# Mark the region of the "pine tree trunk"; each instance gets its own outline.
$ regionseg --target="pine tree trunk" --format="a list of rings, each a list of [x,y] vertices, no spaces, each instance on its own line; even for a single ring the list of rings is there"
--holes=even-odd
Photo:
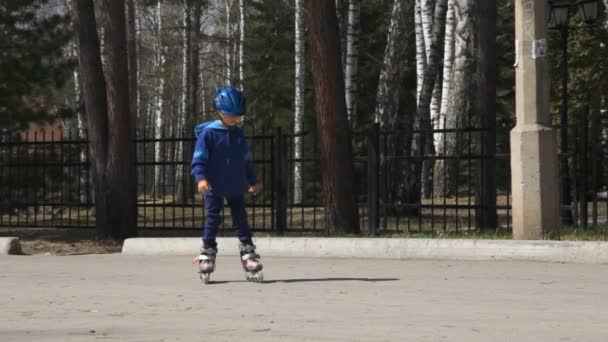
[[[479,3],[475,12],[477,16],[476,41],[476,67],[477,81],[475,85],[476,93],[476,115],[481,118],[482,126],[487,129],[482,135],[481,148],[482,155],[487,155],[492,157],[479,160],[476,203],[482,207],[476,210],[476,219],[478,228],[485,231],[495,231],[498,226],[496,204],[496,162],[494,157],[496,153],[496,98],[497,78],[496,55],[496,29],[497,7],[496,0],[486,0]]]
[[[346,64],[346,57],[347,59],[346,50],[347,52],[346,43],[346,37],[344,27],[343,9],[344,3],[347,0],[335,0],[336,15],[338,27],[339,41],[340,45],[341,59],[342,67],[344,68]]]
[[[111,237],[111,230],[109,214],[109,187],[106,166],[108,162],[108,127],[106,85],[101,61],[100,44],[97,31],[93,0],[72,0],[72,18],[78,46],[79,70],[82,80],[82,91],[84,99],[89,138],[89,151],[95,198],[95,220],[97,235],[101,237]]]
[[[321,172],[323,180],[324,198],[326,205],[326,218],[329,225],[329,232],[335,234],[360,232],[358,209],[353,192],[354,186],[354,175],[351,140],[346,111],[344,79],[342,70],[334,2],[323,0],[307,0],[307,6],[311,37],[312,59],[316,99],[315,104],[317,115],[317,123],[321,140]]]
[[[305,28],[304,19],[304,0],[295,0],[295,92],[294,137],[294,159],[297,159],[294,163],[294,189],[293,200],[294,204],[298,204],[302,203],[303,197],[303,185],[302,172],[303,174],[302,162],[296,161],[303,157],[303,137],[296,135],[303,131],[304,108],[304,91],[305,69],[304,48],[305,44],[304,37]]]
[[[127,52],[125,6],[125,0],[104,0],[106,11],[105,16],[108,57],[107,71],[108,107],[108,128],[111,133],[108,143],[108,162],[107,166],[109,181],[109,196],[112,207],[109,213],[109,222],[113,238],[125,238],[137,235],[137,218],[136,171],[135,167],[136,153],[133,137],[132,121],[130,112],[129,101],[128,59]]]
[[[455,53],[452,75],[451,89],[448,101],[445,123],[445,129],[461,129],[465,126],[472,104],[473,75],[475,71],[473,56],[473,51],[475,35],[474,31],[473,0],[454,0],[454,9],[456,25],[454,35],[455,42],[454,55]],[[457,196],[457,190],[459,167],[457,160],[440,160],[435,163],[435,187],[434,191],[436,197],[444,197]],[[454,133],[446,133],[441,141],[439,150],[446,156],[453,157],[461,153],[464,149],[464,133],[458,131]]]
[[[349,4],[347,33],[345,79],[346,95],[346,103],[349,122],[351,127],[355,127],[354,122],[356,116],[357,92],[357,84],[359,45],[359,31],[360,9],[360,0],[350,0]]]

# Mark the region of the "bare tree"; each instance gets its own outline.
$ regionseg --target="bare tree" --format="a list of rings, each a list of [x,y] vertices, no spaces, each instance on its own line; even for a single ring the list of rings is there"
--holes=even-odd
[[[308,17],[311,35],[312,60],[316,99],[315,104],[317,115],[317,122],[321,140],[321,169],[326,207],[326,215],[330,233],[356,233],[360,232],[358,209],[353,195],[354,177],[351,140],[346,111],[344,79],[342,69],[335,5],[333,1],[319,0],[307,0]]]

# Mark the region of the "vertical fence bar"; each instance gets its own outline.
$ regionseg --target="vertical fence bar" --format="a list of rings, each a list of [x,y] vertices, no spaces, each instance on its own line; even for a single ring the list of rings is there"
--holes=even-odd
[[[380,127],[379,123],[372,124],[372,126],[368,134],[368,210],[368,231],[369,235],[376,235],[379,227],[379,170],[380,166],[379,161],[379,131]]]
[[[582,228],[586,229],[588,225],[588,206],[587,195],[588,191],[587,187],[588,183],[588,148],[589,150],[588,141],[588,123],[589,107],[588,105],[583,108],[583,113],[581,129],[581,141],[582,145],[581,162],[581,180],[580,189],[581,197],[580,201],[581,209],[580,217],[581,217]]]
[[[275,143],[273,156],[274,178],[275,185],[274,188],[274,200],[273,204],[275,212],[275,229],[278,235],[283,235],[287,225],[287,203],[288,199],[287,190],[287,153],[286,138],[280,127],[276,129]]]
[[[597,228],[598,220],[598,170],[601,163],[601,151],[599,143],[600,127],[600,118],[598,110],[594,110],[591,114],[592,119],[591,120],[591,179],[592,183],[591,187],[592,201],[592,224],[593,228]]]

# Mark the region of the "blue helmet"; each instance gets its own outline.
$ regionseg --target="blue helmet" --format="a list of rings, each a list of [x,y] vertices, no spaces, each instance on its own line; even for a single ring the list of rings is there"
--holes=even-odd
[[[232,86],[223,86],[215,93],[212,105],[214,109],[228,115],[237,116],[241,116],[245,114],[246,110],[246,98],[236,87]]]

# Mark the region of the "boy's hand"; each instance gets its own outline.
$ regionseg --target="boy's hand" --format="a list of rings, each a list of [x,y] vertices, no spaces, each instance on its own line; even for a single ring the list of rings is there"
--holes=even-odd
[[[198,191],[199,193],[203,193],[210,192],[212,189],[210,185],[206,179],[201,179],[198,183]]]
[[[255,185],[251,185],[248,190],[249,193],[253,193],[254,194],[258,193],[260,189],[260,185],[258,184],[253,184]]]

